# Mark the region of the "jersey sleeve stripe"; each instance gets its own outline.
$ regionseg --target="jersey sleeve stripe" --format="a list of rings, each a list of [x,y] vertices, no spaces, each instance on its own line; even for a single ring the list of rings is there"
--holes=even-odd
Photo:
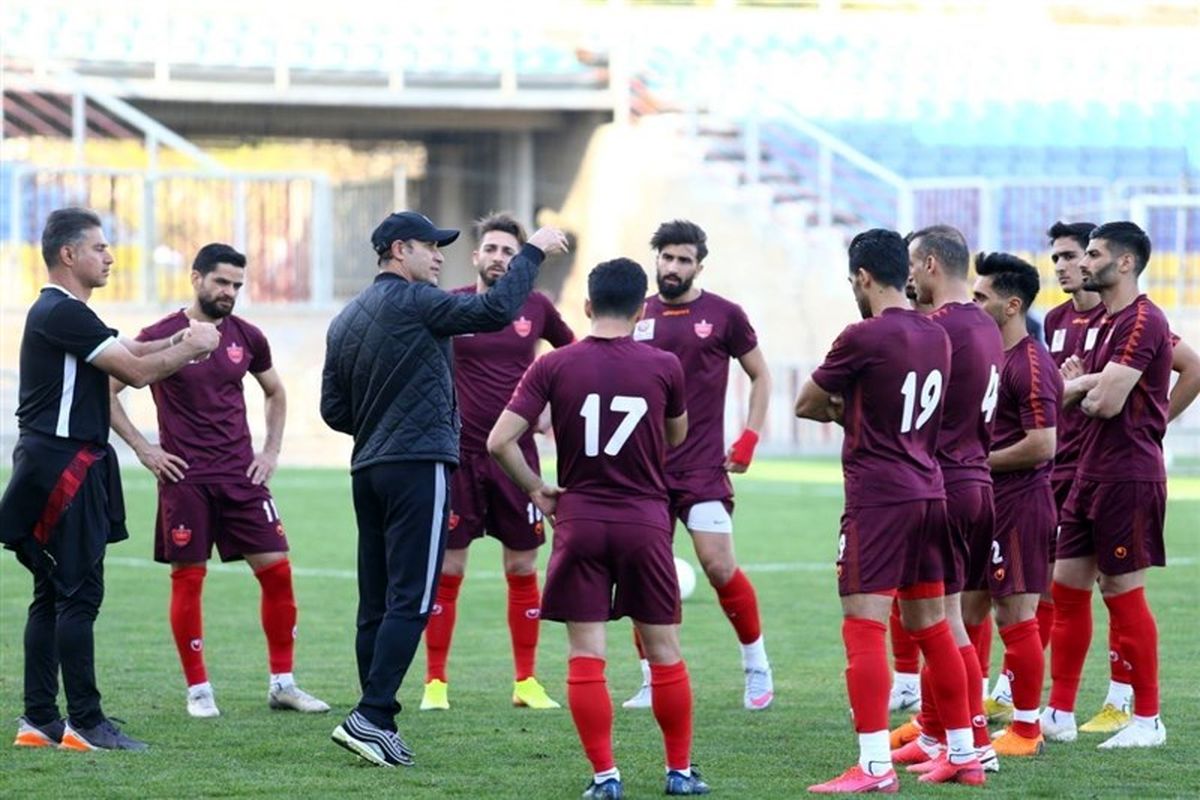
[[[1132,358],[1139,343],[1144,327],[1147,307],[1145,302],[1138,302],[1137,313],[1133,330],[1130,335],[1120,356],[1115,360],[1122,365],[1127,365]]]
[[[1038,429],[1045,427],[1045,410],[1040,396],[1041,390],[1041,376],[1038,368],[1039,364],[1036,347],[1032,340],[1027,343],[1026,354],[1030,372],[1030,383],[1029,402],[1034,418],[1034,427]]]

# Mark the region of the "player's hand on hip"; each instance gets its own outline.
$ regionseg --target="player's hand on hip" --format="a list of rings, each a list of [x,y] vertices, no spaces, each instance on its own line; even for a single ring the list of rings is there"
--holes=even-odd
[[[541,227],[528,239],[528,243],[536,247],[548,256],[558,253],[568,253],[568,241],[565,232],[560,229],[552,227]]]
[[[151,445],[136,452],[139,459],[144,466],[153,473],[160,482],[179,482],[185,477],[185,473],[189,466],[185,460],[178,456],[167,452],[157,445]]]
[[[273,475],[277,468],[278,460],[278,454],[265,451],[256,455],[246,473],[252,484],[259,485],[267,483]]]
[[[530,493],[531,502],[541,511],[544,518],[550,521],[552,525],[557,523],[555,518],[558,499],[565,490],[555,485],[544,484]]]

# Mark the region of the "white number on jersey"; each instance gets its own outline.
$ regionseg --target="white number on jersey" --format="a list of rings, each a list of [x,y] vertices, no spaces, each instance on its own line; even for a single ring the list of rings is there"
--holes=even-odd
[[[942,392],[943,380],[941,372],[935,369],[928,374],[922,384],[918,398],[916,394],[917,375],[915,371],[908,371],[901,389],[904,400],[904,406],[900,433],[907,433],[914,430],[914,407],[919,400],[920,412],[915,421],[915,429],[919,430],[927,423],[937,409]]]
[[[647,401],[641,397],[616,395],[611,399],[610,411],[626,414],[604,447],[604,453],[609,456],[616,456],[632,434],[637,424],[648,411]],[[599,394],[591,393],[586,397],[580,412],[585,422],[585,456],[596,457],[600,453],[599,438],[601,404]]]
[[[993,419],[997,405],[1000,376],[996,366],[992,365],[990,369],[989,381],[986,389],[981,408],[985,422],[991,423]]]
[[[273,500],[266,500],[262,502],[262,507],[265,513],[268,522],[275,522],[279,520],[279,515],[274,503]]]

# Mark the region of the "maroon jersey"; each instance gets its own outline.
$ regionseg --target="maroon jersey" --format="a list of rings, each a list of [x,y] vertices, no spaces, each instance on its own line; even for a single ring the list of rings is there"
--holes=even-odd
[[[548,297],[537,292],[531,293],[515,320],[505,328],[496,332],[457,335],[453,341],[455,387],[462,421],[460,447],[463,452],[485,453],[487,436],[526,370],[534,361],[539,340],[544,339],[556,348],[574,342],[574,335]],[[452,290],[456,294],[476,294],[474,285]],[[532,431],[527,434],[532,439]]]
[[[1062,395],[1062,380],[1056,366],[1044,345],[1027,335],[1006,352],[998,394],[992,444],[992,451],[1000,450],[1018,443],[1024,438],[1026,431],[1056,427]],[[1048,488],[1053,458],[1031,469],[992,473],[997,494],[1032,485],[1043,485]]]
[[[1162,447],[1168,416],[1168,399],[1173,351],[1171,336],[1165,314],[1144,295],[1139,295],[1132,303],[1104,320],[1101,326],[1097,345],[1084,360],[1085,372],[1100,373],[1110,361],[1142,372],[1119,414],[1109,419],[1086,418],[1082,429],[1077,474],[1079,478],[1099,482],[1128,481],[1166,481]]]
[[[556,514],[559,522],[575,519],[638,523],[670,530],[664,469],[665,453],[665,420],[686,413],[683,370],[674,356],[637,343],[626,337],[611,339],[592,337],[542,356],[527,370],[507,408],[533,424],[549,402],[558,455],[558,484],[566,490],[559,501]]]
[[[990,483],[990,470],[987,465],[1001,368],[1004,360],[1003,341],[995,321],[972,302],[963,303],[951,302],[936,309],[927,316],[946,330],[952,346],[952,363],[949,378],[944,388],[945,408],[938,440],[938,458],[947,487],[966,482]]]
[[[1044,333],[1049,345],[1049,352],[1056,365],[1060,366],[1072,355],[1084,356],[1094,349],[1101,324],[1106,314],[1105,306],[1101,302],[1088,311],[1077,311],[1072,300],[1068,300],[1046,313],[1044,321]],[[1068,480],[1073,477],[1079,457],[1080,433],[1086,417],[1077,406],[1062,410],[1058,421],[1056,454],[1052,474],[1054,480]]]
[[[254,457],[244,398],[243,379],[247,373],[262,373],[273,367],[269,345],[261,329],[231,314],[220,323],[220,344],[208,359],[187,365],[166,379],[150,386],[156,404],[161,447],[168,452],[181,457],[189,464],[184,479],[190,482],[218,482],[243,479]],[[136,338],[140,341],[151,341],[169,337],[189,325],[189,318],[179,310],[142,330]]]
[[[741,306],[707,291],[690,303],[667,305],[656,295],[647,298],[644,317],[638,324],[633,335],[634,339],[675,354],[683,366],[686,381],[689,434],[685,442],[667,453],[667,472],[674,473],[720,468],[725,460],[724,425],[725,402],[730,360],[742,357],[757,347],[757,336]]]
[[[811,377],[827,393],[841,395],[844,400],[844,435],[842,455],[847,508],[870,507],[945,497],[941,471],[935,453],[943,412],[943,392],[951,362],[950,342],[943,328],[921,315],[908,309],[889,308],[879,316],[848,326],[837,338],[822,364]]]

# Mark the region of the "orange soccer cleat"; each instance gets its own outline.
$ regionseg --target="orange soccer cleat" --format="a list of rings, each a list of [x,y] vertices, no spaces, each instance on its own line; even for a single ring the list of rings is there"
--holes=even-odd
[[[909,742],[915,740],[920,734],[922,730],[918,721],[918,718],[915,714],[910,720],[890,732],[889,737],[889,745],[892,750],[898,749]]]
[[[992,740],[992,745],[997,755],[1002,756],[1025,757],[1034,757],[1042,754],[1044,747],[1044,738],[1040,733],[1034,738],[1027,737],[1017,733],[1009,726],[998,736]]]

